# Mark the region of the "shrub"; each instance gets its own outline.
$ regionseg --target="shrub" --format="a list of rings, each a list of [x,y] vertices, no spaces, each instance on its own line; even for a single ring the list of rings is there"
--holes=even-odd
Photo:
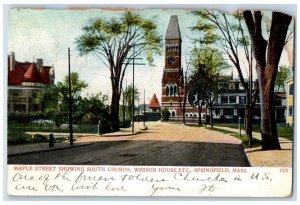
[[[30,135],[26,134],[25,133],[25,132],[13,130],[8,130],[8,145],[12,145],[23,144],[31,143],[33,142],[33,138]]]
[[[48,137],[43,135],[38,134],[34,134],[36,135],[33,135],[33,142],[32,140],[33,143],[48,142]]]
[[[170,116],[170,113],[168,109],[167,108],[163,108],[165,109],[162,109],[161,114],[163,122],[164,121],[168,121]]]

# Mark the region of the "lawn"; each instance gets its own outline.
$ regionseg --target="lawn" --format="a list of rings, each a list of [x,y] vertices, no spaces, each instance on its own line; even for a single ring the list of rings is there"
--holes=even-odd
[[[282,124],[278,124],[277,127],[278,136],[283,138],[288,139],[292,141],[293,139],[293,127],[288,127]],[[215,126],[220,126],[225,127],[234,128],[238,129],[239,128],[238,124],[233,124],[217,123],[219,124],[215,124]],[[260,125],[256,124],[254,124],[253,127],[253,131],[256,132],[260,132]],[[241,125],[241,128],[244,129],[244,125]]]
[[[228,134],[241,140],[243,145],[244,145],[245,148],[249,148],[249,144],[247,143],[249,143],[248,139],[246,135],[241,135],[241,138],[238,133],[229,131],[227,130],[225,130],[217,128],[211,128],[207,127],[207,129],[208,129],[224,133],[224,134]],[[252,144],[253,142],[252,147],[257,147],[261,146],[261,141],[257,139],[253,138],[252,142]]]

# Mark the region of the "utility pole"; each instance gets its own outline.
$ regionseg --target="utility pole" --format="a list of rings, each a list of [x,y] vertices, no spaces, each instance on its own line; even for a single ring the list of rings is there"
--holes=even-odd
[[[140,116],[139,103],[139,97],[138,100],[138,125],[140,120]]]
[[[143,119],[143,123],[144,129],[146,127],[145,124],[145,120],[146,114],[145,116],[146,112],[145,101],[145,88],[144,91],[144,112]]]
[[[131,59],[132,61],[132,63],[126,63],[127,65],[132,64],[133,66],[133,81],[132,85],[133,83],[132,98],[132,133],[134,133],[134,94],[135,90],[134,85],[134,66],[137,65],[146,65],[143,63],[135,63],[135,60],[140,59],[140,60],[143,58],[137,58],[133,57],[135,56],[135,45],[133,45],[133,56],[132,58],[128,58],[126,59],[130,61]]]
[[[70,138],[70,145],[73,146],[73,134],[72,117],[72,103],[71,86],[71,80],[70,63],[70,48],[68,48],[68,81],[69,87],[68,85],[69,101],[69,122]]]

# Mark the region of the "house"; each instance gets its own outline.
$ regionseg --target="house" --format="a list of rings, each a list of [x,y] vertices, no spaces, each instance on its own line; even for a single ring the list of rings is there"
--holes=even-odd
[[[55,75],[54,70],[54,66],[43,66],[43,59],[36,59],[36,62],[22,62],[16,61],[14,52],[10,52],[8,56],[8,112],[20,112],[24,113],[41,111],[41,107],[37,100],[38,92],[44,89],[48,86],[54,84]]]
[[[212,111],[215,121],[220,122],[237,122],[239,117],[243,119],[245,115],[246,101],[247,100],[245,91],[239,79],[234,79],[232,78],[218,84],[222,87],[216,101],[213,105],[213,111]],[[285,115],[286,105],[285,92],[274,92],[275,118],[276,122],[285,122]],[[257,123],[261,120],[260,114],[261,116],[260,109],[260,99],[258,95],[256,103],[254,104],[253,121]]]

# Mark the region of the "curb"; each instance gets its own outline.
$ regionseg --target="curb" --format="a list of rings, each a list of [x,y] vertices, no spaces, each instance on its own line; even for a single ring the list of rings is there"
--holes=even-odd
[[[133,136],[138,134],[142,132],[140,131],[137,132],[128,134],[124,134],[118,135],[116,134],[108,135],[102,134],[104,135],[99,135],[99,137],[120,137]]]
[[[21,155],[32,154],[37,153],[50,152],[59,150],[70,149],[77,147],[87,146],[88,145],[93,144],[91,143],[83,143],[85,144],[81,144],[65,147],[55,148],[51,149],[41,150],[32,151],[19,153],[9,154],[6,155],[9,157],[13,157]]]

